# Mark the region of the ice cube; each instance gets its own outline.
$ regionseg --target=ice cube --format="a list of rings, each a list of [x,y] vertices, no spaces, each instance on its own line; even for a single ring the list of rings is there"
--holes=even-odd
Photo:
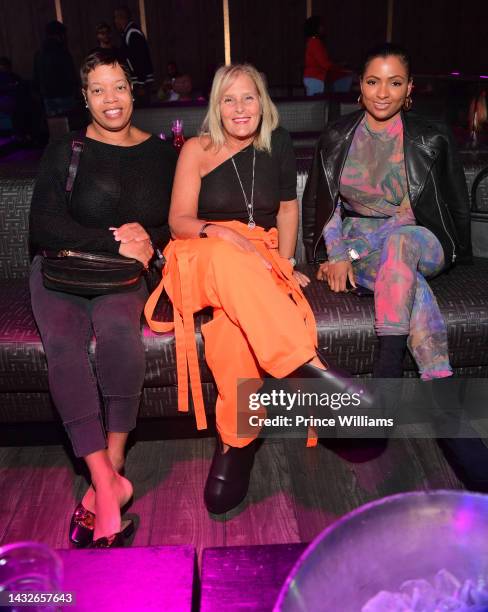
[[[394,593],[386,591],[381,591],[372,598],[362,607],[361,612],[412,612],[405,595],[400,593]]]
[[[419,579],[405,581],[400,588],[400,592],[401,592],[408,596],[410,606],[413,612],[422,612],[425,610],[435,609],[435,605],[438,598],[438,593],[427,580]]]
[[[442,569],[438,571],[434,578],[434,588],[438,591],[440,595],[444,595],[448,597],[455,597],[461,588],[461,584],[459,580],[451,573],[447,569]]]

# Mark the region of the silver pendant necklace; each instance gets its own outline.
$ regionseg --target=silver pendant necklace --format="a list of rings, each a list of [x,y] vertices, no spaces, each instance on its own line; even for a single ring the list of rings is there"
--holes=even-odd
[[[252,176],[251,195],[250,202],[247,198],[242,182],[233,157],[231,159],[233,165],[238,179],[240,184],[249,218],[247,224],[250,229],[254,229],[256,226],[253,216],[254,210],[254,193],[255,171],[255,167],[256,151],[253,146],[253,157]]]

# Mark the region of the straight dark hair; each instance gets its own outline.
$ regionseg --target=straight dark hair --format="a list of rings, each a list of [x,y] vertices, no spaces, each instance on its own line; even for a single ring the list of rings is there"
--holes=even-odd
[[[389,43],[387,42],[374,46],[367,52],[360,71],[361,78],[363,77],[370,62],[374,59],[380,57],[385,58],[389,56],[396,56],[405,67],[407,72],[407,76],[410,81],[411,77],[411,62],[410,57],[406,49],[394,43]]]
[[[112,50],[108,49],[106,50],[98,50],[88,55],[83,62],[80,69],[80,77],[83,89],[87,89],[88,77],[89,73],[100,65],[108,65],[113,66],[120,65],[129,84],[131,84],[131,74],[127,66],[121,61],[116,52]]]

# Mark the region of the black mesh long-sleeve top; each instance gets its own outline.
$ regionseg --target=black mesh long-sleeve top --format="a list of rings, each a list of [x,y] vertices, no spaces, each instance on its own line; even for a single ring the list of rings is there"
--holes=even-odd
[[[71,200],[67,196],[65,189],[71,155],[71,143],[76,134],[70,133],[48,146],[42,159],[33,195],[30,216],[30,233],[31,249],[34,254],[40,249],[57,250],[69,248],[88,251],[117,253],[120,243],[115,241],[112,233],[108,228],[131,222],[138,222],[146,229],[155,247],[163,248],[169,240],[170,234],[167,222],[173,178],[176,162],[176,155],[171,145],[154,136],[137,145],[126,147],[107,144],[87,138],[81,157]]]

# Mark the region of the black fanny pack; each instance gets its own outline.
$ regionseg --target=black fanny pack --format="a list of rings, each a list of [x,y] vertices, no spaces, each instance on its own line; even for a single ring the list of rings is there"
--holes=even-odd
[[[45,287],[52,290],[84,296],[96,296],[137,290],[140,286],[144,271],[144,266],[137,260],[118,255],[81,252],[70,250],[62,250],[57,253],[43,252],[42,268],[43,282]]]

